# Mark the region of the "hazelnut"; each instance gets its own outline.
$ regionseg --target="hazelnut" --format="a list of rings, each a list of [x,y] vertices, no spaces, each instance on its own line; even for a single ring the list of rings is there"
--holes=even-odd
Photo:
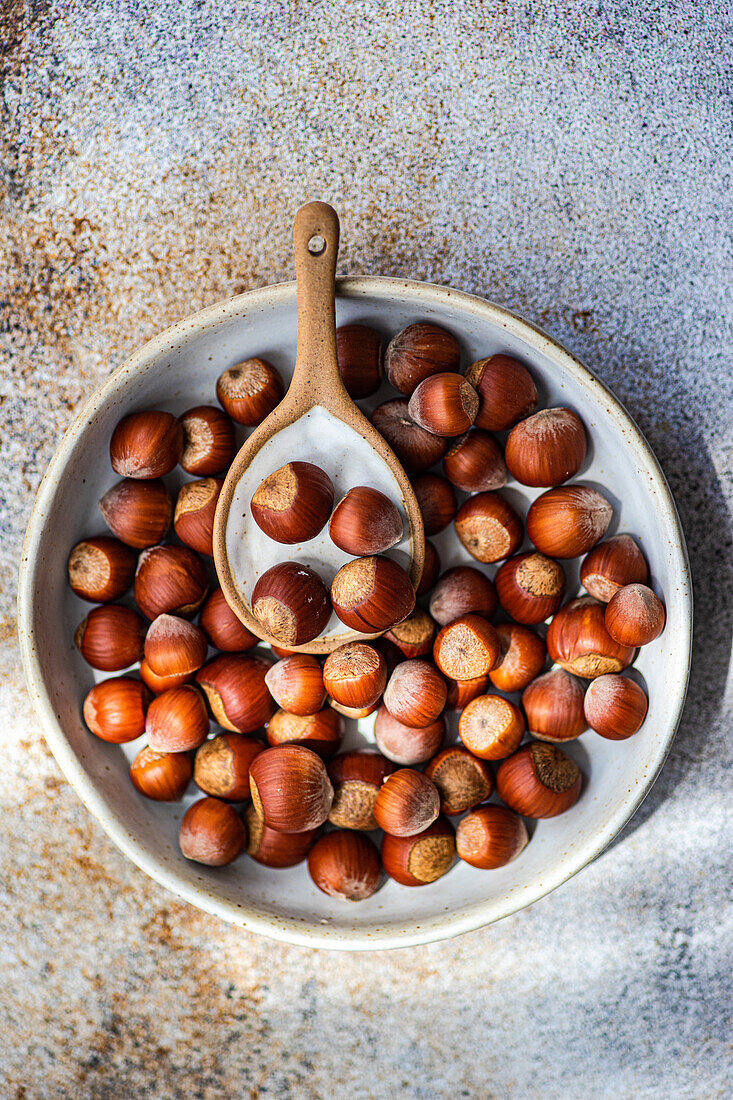
[[[506,693],[521,691],[537,677],[544,667],[547,657],[545,643],[534,631],[525,626],[505,622],[496,627],[501,646],[501,660],[489,673],[489,678],[495,687]]]
[[[215,721],[229,731],[243,733],[252,733],[266,724],[276,710],[276,706],[266,686],[265,677],[270,665],[269,661],[258,655],[227,654],[214,657],[196,675],[196,681],[203,690]]]
[[[447,677],[447,694],[446,709],[461,711],[472,700],[485,693],[489,680],[487,674],[469,680],[461,681]]]
[[[562,566],[552,559],[538,553],[531,552],[518,555],[509,559],[500,566],[495,577],[495,584],[500,604],[506,613],[519,623],[526,625],[535,625],[544,621],[556,612],[562,603],[566,587],[566,577]]]
[[[151,701],[147,713],[145,730],[150,748],[157,752],[185,752],[199,747],[209,734],[209,719],[201,692],[192,683],[180,687],[169,689]]]
[[[372,643],[384,657],[387,665],[388,677],[390,676],[398,664],[402,663],[405,659],[404,655],[397,645],[385,635],[373,640]]]
[[[336,330],[336,349],[339,372],[348,394],[355,400],[371,397],[379,388],[382,382],[382,337],[377,331],[365,325],[355,323],[341,326]]]
[[[320,829],[312,829],[297,833],[281,833],[267,826],[257,814],[254,806],[250,804],[245,810],[244,817],[248,834],[247,852],[256,862],[271,868],[279,869],[292,867],[302,862],[307,855]]]
[[[387,680],[387,668],[385,659],[377,649],[365,643],[355,642],[340,646],[331,652],[326,659],[323,669],[323,681],[326,691],[337,702],[354,710],[372,706],[381,696],[385,688]]]
[[[638,684],[626,677],[615,674],[605,674],[592,681],[585,694],[584,711],[586,721],[593,730],[605,738],[613,740],[623,740],[637,732],[644,720],[647,712],[648,702],[646,694]]]
[[[403,522],[396,505],[384,494],[373,488],[365,486],[358,486],[349,490],[336,507],[329,522],[329,534],[335,545],[345,552],[357,556],[379,554],[399,543],[403,536]]]
[[[185,617],[191,617],[197,612],[203,601],[208,587],[205,567],[196,553],[187,547],[160,545],[141,552],[134,581],[134,595],[136,603],[145,616],[152,620],[165,613],[172,613]]]
[[[460,617],[442,628],[438,634],[434,646],[433,655],[438,668],[447,676],[455,680],[472,680],[488,674],[497,664],[501,657],[501,644],[496,630],[482,615],[468,614]]]
[[[146,411],[129,414],[119,422],[112,435],[110,445],[110,456],[113,469],[120,477],[146,480],[158,478],[170,472],[177,464],[182,454],[183,434],[179,421],[170,413],[157,411]]]
[[[477,427],[491,431],[499,431],[508,429],[533,411],[538,404],[538,394],[533,380],[528,370],[517,360],[506,355],[499,354],[473,363],[466,372],[466,378],[479,394],[479,410],[475,422]]]
[[[322,580],[314,570],[297,562],[286,561],[272,567],[259,577],[252,592],[252,613],[269,636],[287,645],[302,645],[317,637],[327,625],[331,613],[328,592]]]
[[[429,615],[420,608],[415,608],[411,615],[395,626],[384,637],[396,646],[405,659],[409,659],[424,656],[432,652],[436,628],[435,624]]]
[[[171,688],[178,687],[189,682],[193,677],[193,673],[185,673],[160,676],[151,669],[144,657],[140,660],[140,675],[142,680],[152,693],[158,695]]]
[[[405,725],[421,729],[432,724],[441,714],[445,706],[447,691],[445,680],[429,661],[418,659],[412,659],[398,664],[392,673],[385,689],[383,699],[384,705],[392,716]]]
[[[78,597],[93,603],[106,603],[117,599],[129,589],[134,579],[137,558],[133,550],[117,539],[107,536],[86,538],[75,545],[68,560],[68,574],[70,587]]]
[[[467,492],[490,491],[500,489],[507,483],[507,468],[501,448],[492,436],[481,429],[473,429],[455,440],[443,459],[443,470],[446,477],[458,488]]]
[[[535,741],[524,746],[499,765],[496,778],[498,795],[506,805],[517,813],[530,818],[547,818],[559,815],[574,805],[579,796],[582,784],[582,774],[574,761],[554,745]]]
[[[498,760],[508,756],[516,750],[521,743],[525,730],[525,721],[518,707],[509,700],[495,694],[485,694],[471,701],[462,711],[459,721],[459,736],[468,751],[481,759]]]
[[[213,528],[216,509],[223,482],[217,478],[205,478],[198,480],[184,483],[179,492],[174,513],[174,530],[179,539],[187,546],[201,554],[213,557]]]
[[[596,490],[586,486],[572,485],[551,489],[536,498],[530,506],[526,519],[527,535],[542,554],[557,558],[569,558],[587,553],[603,536],[611,520],[613,511],[609,502]]]
[[[377,891],[381,876],[381,864],[379,855],[373,842],[367,837],[348,830],[336,830],[321,837],[312,848],[308,856],[308,872],[315,885],[325,894],[345,901],[356,902],[369,898]]]
[[[283,659],[286,657],[296,655],[299,651],[285,648],[270,642],[270,648],[272,651],[278,658]]]
[[[184,794],[192,776],[192,763],[188,753],[164,753],[156,752],[146,745],[135,757],[129,769],[130,778],[137,791],[151,800],[169,802],[178,801]]]
[[[112,672],[122,670],[136,663],[142,657],[146,627],[144,621],[135,610],[116,604],[107,604],[91,610],[78,626],[74,636],[75,643],[85,661],[95,669]]]
[[[179,676],[190,677],[202,666],[206,658],[208,648],[205,636],[199,627],[183,619],[166,614],[157,617],[149,628],[145,640],[144,651],[145,659],[151,671],[158,677]]]
[[[390,384],[407,396],[411,396],[419,384],[428,377],[445,372],[457,372],[460,367],[460,348],[454,336],[443,328],[432,323],[418,322],[408,326],[392,338],[386,350],[384,364],[385,373]]]
[[[604,603],[608,603],[611,598],[623,586],[634,583],[646,583],[648,579],[648,571],[647,564],[640,550],[632,538],[627,535],[618,535],[596,545],[585,558],[581,566],[580,577],[581,583],[589,594]]]
[[[429,539],[425,539],[425,554],[422,574],[416,592],[416,596],[420,597],[427,594],[431,589],[435,583],[440,573],[441,567],[440,557],[433,543]]]
[[[402,885],[416,887],[436,881],[450,870],[456,854],[454,827],[444,818],[440,817],[421,833],[407,837],[402,837],[385,834],[382,840],[381,853],[383,868],[388,876]]]
[[[197,406],[187,411],[179,418],[183,433],[183,452],[180,459],[180,465],[188,474],[200,477],[206,477],[222,473],[232,464],[236,451],[234,427],[230,418],[221,410],[213,406]]]
[[[414,589],[406,572],[393,560],[380,556],[370,556],[347,562],[335,575],[331,588],[331,601],[335,612],[339,619],[352,629],[364,633],[378,633],[389,629],[407,617],[413,610],[415,603]]]
[[[440,373],[425,379],[417,386],[409,400],[408,411],[411,418],[420,426],[436,435],[453,437],[466,433],[473,423],[478,411],[479,400],[476,391],[462,375],[455,373]]]
[[[208,797],[195,802],[184,815],[179,832],[179,843],[182,854],[187,859],[210,866],[222,866],[231,863],[245,850],[247,842],[246,827],[234,807],[217,799]]]
[[[634,647],[617,642],[609,634],[604,621],[605,606],[589,597],[582,597],[567,604],[556,613],[549,626],[546,642],[550,658],[567,671],[590,680],[605,673],[619,672],[628,667],[634,656]]]
[[[136,549],[144,549],[159,543],[165,536],[170,528],[173,516],[173,502],[165,485],[161,480],[139,481],[127,479],[113,486],[99,501],[99,507],[106,524],[121,542]]]
[[[115,744],[123,744],[134,740],[141,736],[145,729],[145,718],[150,701],[150,693],[143,683],[130,677],[114,677],[98,683],[88,692],[83,705],[84,721],[92,733],[103,740]]]
[[[207,597],[202,607],[198,623],[213,647],[224,652],[241,652],[251,649],[259,643],[259,639],[246,628],[228,604],[221,589],[216,587]]]
[[[456,836],[456,847],[459,858],[474,867],[481,869],[494,869],[504,866],[516,858],[527,845],[529,838],[525,824],[519,816],[507,808],[497,805],[481,806],[467,815],[458,825]]]
[[[225,412],[236,422],[248,426],[258,426],[274,409],[280,402],[284,394],[284,387],[280,374],[270,363],[260,358],[252,358],[241,362],[223,372],[217,380],[216,389],[217,398]]]
[[[319,467],[309,462],[295,461],[280,467],[263,480],[253,494],[250,507],[254,520],[267,536],[278,543],[287,545],[305,542],[315,537],[323,529],[333,509],[334,491],[330,477]]]
[[[385,778],[395,770],[393,764],[379,753],[366,751],[352,751],[337,755],[329,762],[327,769],[334,791],[334,798],[328,819],[331,824],[339,828],[369,831],[378,827],[373,814],[373,804]]]
[[[250,767],[250,787],[254,807],[258,815],[269,827],[285,833],[302,832],[316,828],[326,822],[333,799],[333,790],[324,764],[320,757],[309,749],[299,745],[288,744],[269,748],[255,758]]]
[[[446,734],[446,719],[441,715],[424,727],[415,727],[407,725],[395,718],[383,704],[378,710],[374,728],[375,743],[384,757],[397,764],[410,767],[423,763],[431,758],[443,745]]]
[[[587,443],[585,430],[582,422],[575,412],[566,408],[553,408],[542,410],[515,425],[509,434],[505,448],[505,459],[508,470],[516,480],[525,485],[536,487],[551,487],[559,485],[578,473],[585,458]]]
[[[493,775],[488,765],[460,746],[452,746],[441,751],[430,761],[425,770],[425,774],[432,780],[438,790],[441,801],[440,811],[444,814],[451,815],[461,814],[489,798],[493,790],[494,784]]]
[[[430,473],[422,473],[412,479],[412,486],[422,515],[425,533],[428,537],[437,534],[448,526],[456,514],[457,504],[455,492],[449,481],[439,475]]]
[[[652,589],[642,583],[633,583],[620,588],[611,598],[606,606],[605,615],[606,628],[611,637],[618,643],[635,647],[646,645],[658,637],[664,628],[665,614],[663,605]]]
[[[342,717],[330,707],[326,707],[315,714],[303,716],[289,713],[281,709],[275,712],[268,724],[266,732],[268,743],[272,746],[294,743],[305,746],[324,758],[332,756],[339,749],[343,736],[343,724]]]
[[[494,585],[490,578],[476,568],[469,566],[457,566],[446,571],[437,582],[431,595],[429,605],[431,617],[443,627],[463,615],[473,613],[490,618],[497,609],[497,597]]]
[[[523,538],[523,528],[521,518],[511,505],[496,492],[483,492],[470,497],[459,509],[454,522],[455,531],[460,541],[471,556],[483,563],[495,562],[510,556],[518,550]]]
[[[375,799],[373,810],[375,819],[380,827],[387,833],[397,836],[412,836],[422,831],[435,821],[439,813],[440,799],[437,788],[426,775],[409,768],[402,768],[387,776]]]
[[[265,750],[265,746],[259,741],[237,733],[226,732],[203,742],[196,752],[193,774],[195,783],[205,794],[234,802],[248,801],[250,795],[249,772],[251,763],[257,755]]]
[[[271,694],[280,707],[294,715],[315,715],[325,705],[326,693],[321,665],[315,657],[304,654],[296,654],[280,660],[269,669],[265,677],[265,682]]]
[[[379,699],[369,706],[360,708],[350,708],[329,698],[328,705],[341,715],[349,719],[357,721],[370,715],[376,711],[380,704]]]
[[[528,728],[532,736],[544,741],[559,742],[575,739],[585,731],[587,724],[583,713],[585,688],[577,679],[562,669],[555,669],[534,680],[525,689],[522,696],[522,704],[526,716]]]
[[[406,398],[398,398],[386,402],[376,408],[371,416],[373,425],[386,441],[408,473],[418,473],[426,470],[440,460],[446,454],[449,444],[447,439],[434,435],[413,422],[408,411],[409,403]]]

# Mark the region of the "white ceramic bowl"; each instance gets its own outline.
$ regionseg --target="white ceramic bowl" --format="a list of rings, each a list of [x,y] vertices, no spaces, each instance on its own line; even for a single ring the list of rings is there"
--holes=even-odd
[[[95,502],[115,480],[108,459],[108,442],[115,423],[133,409],[161,407],[178,413],[197,403],[214,403],[215,380],[224,368],[255,353],[269,359],[289,378],[294,360],[297,324],[294,283],[260,289],[208,308],[156,337],[109,377],[68,429],[40,487],[24,546],[19,593],[19,632],[27,679],[49,743],[66,777],[120,849],[157,881],[186,900],[233,923],[290,942],[330,948],[364,949],[403,946],[449,937],[492,922],[531,903],[561,884],[596,856],[629,819],[653,783],[672,741],[686,693],[691,643],[691,589],[685,543],[674,504],[656,459],[628,414],[591,373],[551,338],[507,311],[475,297],[438,286],[386,278],[358,277],[337,282],[337,322],[364,321],[391,335],[413,320],[430,319],[454,331],[461,339],[464,364],[499,351],[516,355],[531,367],[544,406],[566,404],[579,411],[592,441],[579,481],[604,488],[616,508],[610,532],[634,532],[650,563],[654,586],[665,598],[668,622],[661,637],[642,651],[635,666],[647,686],[651,703],[642,731],[626,742],[608,742],[590,731],[566,748],[588,777],[578,804],[564,815],[532,825],[532,840],[520,857],[502,870],[484,872],[459,863],[442,880],[421,888],[404,888],[389,880],[372,899],[354,906],[336,902],[314,888],[303,865],[287,871],[269,871],[246,857],[221,870],[186,862],[177,848],[178,824],[187,804],[158,804],[142,798],[130,784],[126,767],[139,746],[112,746],[92,737],[81,720],[81,702],[94,677],[74,648],[73,630],[89,608],[71,593],[66,582],[66,558],[71,546],[83,536],[105,531]],[[445,567],[468,559],[449,530],[436,539]],[[524,510],[536,492],[509,483],[506,494]],[[370,720],[350,731],[347,746],[369,738]],[[386,386],[369,408],[389,397]]]

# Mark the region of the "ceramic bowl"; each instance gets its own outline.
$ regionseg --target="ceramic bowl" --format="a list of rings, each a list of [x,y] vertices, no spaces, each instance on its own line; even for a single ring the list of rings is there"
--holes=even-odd
[[[116,479],[108,462],[108,441],[117,420],[134,409],[163,408],[179,413],[197,403],[214,403],[215,379],[227,367],[255,353],[272,361],[288,380],[294,363],[297,323],[295,284],[284,284],[251,292],[210,307],[157,336],[114,372],[92,397],[63,438],[40,487],[25,541],[19,587],[19,632],[28,683],[48,741],[66,777],[118,847],[155,880],[194,905],[248,929],[294,943],[328,948],[363,949],[405,946],[453,936],[507,916],[553,890],[598,855],[631,816],[656,778],[674,736],[687,686],[691,637],[691,589],[685,543],[673,501],[657,460],[628,414],[593,374],[549,336],[509,312],[476,297],[442,287],[387,278],[357,277],[337,281],[337,323],[363,321],[389,336],[416,319],[430,319],[454,331],[461,341],[464,364],[500,351],[515,355],[529,366],[538,384],[541,405],[569,405],[584,419],[592,445],[578,480],[603,488],[616,509],[609,533],[633,532],[649,560],[654,587],[664,596],[668,620],[663,635],[640,653],[633,674],[646,684],[650,700],[648,716],[639,734],[624,742],[607,741],[589,731],[566,748],[587,775],[577,806],[558,818],[530,824],[531,841],[519,858],[499,871],[480,871],[458,862],[446,877],[423,888],[406,888],[389,881],[369,900],[356,905],[336,902],[314,888],[303,865],[286,871],[271,871],[244,857],[225,869],[210,869],[184,860],[176,844],[179,822],[194,792],[181,804],[158,804],[142,798],[130,784],[126,768],[140,745],[113,746],[92,736],[81,721],[81,703],[95,676],[76,651],[72,633],[89,607],[72,594],[65,580],[68,550],[82,537],[105,531],[96,502]],[[450,529],[435,539],[445,568],[468,559]],[[505,493],[523,512],[537,492],[510,482]],[[344,747],[370,742],[372,718],[350,728]],[[367,404],[368,410],[391,395],[386,387]],[[570,592],[577,583],[577,571],[570,574]]]

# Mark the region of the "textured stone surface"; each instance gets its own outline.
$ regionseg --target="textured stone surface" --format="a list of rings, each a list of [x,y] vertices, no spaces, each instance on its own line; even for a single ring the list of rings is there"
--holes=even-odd
[[[731,264],[731,26],[726,4],[538,3],[268,3],[9,0],[0,16],[3,162],[0,420],[0,736],[3,764],[0,774],[0,1078],[7,1097],[400,1096],[422,1098],[715,1097],[729,1095],[731,1000],[730,824],[733,438]],[[317,954],[256,939],[179,904],[123,859],[61,778],[25,696],[14,637],[15,568],[34,490],[72,411],[128,352],[168,323],[229,293],[290,277],[289,233],[293,211],[308,196],[330,199],[343,217],[342,271],[405,275],[453,284],[515,308],[567,344],[615,389],[650,438],[674,490],[690,545],[697,598],[697,644],[689,704],[669,761],[649,798],[621,838],[594,865],[530,910],[458,941],[373,957]]]

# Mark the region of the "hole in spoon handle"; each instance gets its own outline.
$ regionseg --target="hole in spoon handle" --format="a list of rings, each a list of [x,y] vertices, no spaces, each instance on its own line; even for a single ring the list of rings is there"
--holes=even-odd
[[[312,399],[315,387],[325,392],[336,383],[339,391],[341,386],[336,357],[335,326],[335,275],[339,241],[339,219],[334,209],[326,203],[316,201],[306,204],[298,210],[294,223],[294,249],[298,302],[298,337],[296,365],[291,386],[299,388],[307,386]]]

